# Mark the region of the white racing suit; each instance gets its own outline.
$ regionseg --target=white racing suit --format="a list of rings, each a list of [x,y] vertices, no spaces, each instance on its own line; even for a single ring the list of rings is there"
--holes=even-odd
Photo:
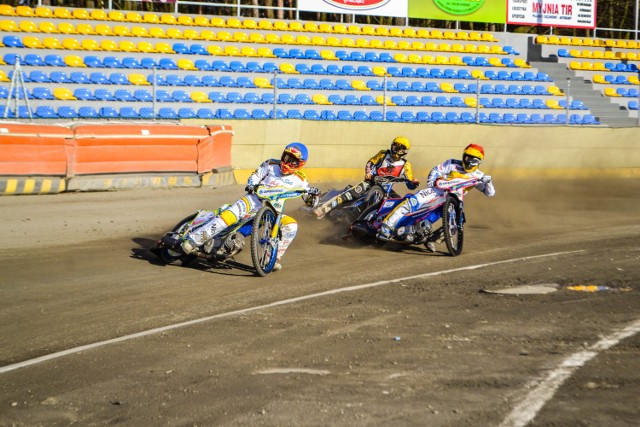
[[[186,240],[190,240],[199,246],[238,221],[255,215],[262,205],[262,200],[254,194],[248,193],[233,204],[224,208],[221,213],[210,221],[186,236]],[[250,175],[248,182],[249,186],[286,187],[300,189],[309,189],[310,187],[303,172],[299,171],[288,175],[283,174],[280,167],[280,160],[271,159],[264,162]],[[291,216],[283,215],[280,228],[281,234],[278,247],[277,260],[281,258],[295,237],[297,230],[297,222]],[[301,197],[308,203],[314,196],[305,194]]]
[[[473,187],[490,197],[495,195],[495,190],[490,176],[486,175],[478,169],[471,172],[466,172],[460,159],[450,159],[436,166],[430,172],[427,179],[427,188],[419,191],[398,205],[383,221],[383,226],[389,230],[393,230],[396,224],[406,215],[421,209],[426,206],[432,201],[442,195],[444,192],[438,188],[433,186],[437,179],[449,176],[471,176],[476,178],[479,182]]]

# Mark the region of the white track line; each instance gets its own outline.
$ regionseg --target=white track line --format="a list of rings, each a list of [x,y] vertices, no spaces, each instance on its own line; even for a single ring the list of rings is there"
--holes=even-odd
[[[523,427],[533,420],[545,403],[552,398],[556,391],[564,382],[568,378],[578,369],[591,359],[598,355],[600,351],[606,350],[615,345],[624,339],[632,336],[640,332],[640,319],[622,329],[614,332],[610,335],[602,339],[592,346],[590,350],[578,352],[573,354],[567,358],[555,369],[548,374],[545,379],[534,381],[528,388],[534,387],[505,419],[500,425],[500,427]]]
[[[0,368],[0,374],[21,368],[37,364],[95,348],[143,337],[213,320],[293,303],[334,294],[359,290],[410,280],[469,270],[473,270],[496,265],[520,261],[584,252],[584,250],[577,250],[517,258],[435,272],[427,273],[411,276],[336,289],[297,297],[274,302],[267,304],[219,314],[165,326],[90,344],[84,345],[5,366]]]

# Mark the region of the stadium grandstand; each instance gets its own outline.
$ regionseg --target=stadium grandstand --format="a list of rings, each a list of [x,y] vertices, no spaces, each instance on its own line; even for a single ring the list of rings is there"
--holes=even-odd
[[[313,20],[202,14],[202,9],[179,11],[172,3],[163,11],[128,10],[4,4],[0,6],[0,110],[3,118],[47,122],[65,120],[173,120],[287,119],[333,121],[379,121],[437,123],[480,123],[520,125],[638,126],[640,44],[637,40],[514,33],[351,23]],[[139,7],[145,3],[126,2]]]

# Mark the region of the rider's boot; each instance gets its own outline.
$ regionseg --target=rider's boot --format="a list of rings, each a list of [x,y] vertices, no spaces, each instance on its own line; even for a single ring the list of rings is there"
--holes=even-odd
[[[383,223],[380,227],[376,237],[381,240],[389,241],[392,237],[392,230],[390,227]]]

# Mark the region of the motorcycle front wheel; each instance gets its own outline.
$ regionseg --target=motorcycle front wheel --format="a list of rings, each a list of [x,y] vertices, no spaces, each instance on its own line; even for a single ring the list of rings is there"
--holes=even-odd
[[[451,256],[457,256],[461,254],[463,247],[464,231],[462,217],[462,210],[459,200],[453,197],[448,197],[443,207],[443,214],[442,218],[445,241],[448,251]]]
[[[187,255],[182,252],[173,250],[165,247],[159,248],[159,254],[164,263],[169,264],[179,264],[184,266],[193,261],[196,257],[196,255]],[[185,231],[191,221],[196,217],[197,213],[195,213],[183,219],[177,224],[173,227],[172,231],[176,233],[181,234]]]
[[[253,263],[259,276],[265,276],[271,272],[276,262],[278,243],[278,236],[272,236],[274,228],[276,224],[277,214],[275,210],[267,204],[264,204],[253,219],[253,223],[251,235],[251,254]]]

